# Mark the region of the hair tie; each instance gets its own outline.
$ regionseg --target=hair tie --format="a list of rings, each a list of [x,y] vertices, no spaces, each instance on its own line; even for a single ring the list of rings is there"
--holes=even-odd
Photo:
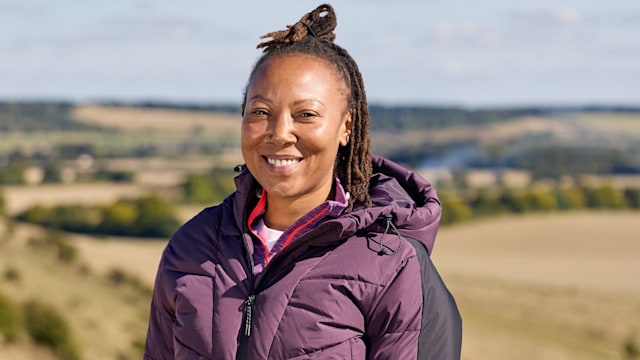
[[[316,33],[315,33],[310,25],[305,22],[300,22],[307,28],[308,34],[315,38],[317,38],[317,37]]]

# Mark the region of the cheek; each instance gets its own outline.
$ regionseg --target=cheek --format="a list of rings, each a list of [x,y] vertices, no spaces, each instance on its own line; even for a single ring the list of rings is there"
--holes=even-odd
[[[241,126],[241,141],[243,146],[250,146],[257,142],[259,142],[261,137],[265,130],[261,124],[257,123],[253,123],[243,122]]]
[[[333,126],[325,126],[312,129],[307,129],[303,133],[305,137],[308,141],[306,141],[307,146],[312,147],[316,150],[320,151],[337,152],[339,145],[340,138],[339,137],[339,131]]]

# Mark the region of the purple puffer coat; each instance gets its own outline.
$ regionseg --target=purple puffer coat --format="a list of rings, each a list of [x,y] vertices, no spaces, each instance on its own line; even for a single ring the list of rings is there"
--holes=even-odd
[[[418,175],[388,160],[373,156],[374,174],[371,181],[372,208],[358,208],[335,219],[325,221],[290,244],[271,259],[265,269],[253,278],[253,242],[247,228],[247,216],[255,202],[254,180],[246,170],[236,178],[237,191],[221,204],[204,210],[176,232],[163,253],[157,276],[152,303],[144,359],[278,359],[460,359],[461,321],[456,305],[430,260],[429,256],[435,239],[441,208],[433,187]]]

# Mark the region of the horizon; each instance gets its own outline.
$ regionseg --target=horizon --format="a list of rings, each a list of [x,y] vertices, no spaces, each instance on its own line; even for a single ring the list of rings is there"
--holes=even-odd
[[[391,109],[403,108],[418,109],[442,109],[446,110],[459,109],[466,111],[499,110],[528,109],[534,110],[565,111],[623,111],[640,112],[640,102],[632,104],[620,103],[560,103],[546,104],[542,103],[504,104],[480,104],[476,105],[448,103],[402,103],[374,102],[368,101],[368,108],[373,107]],[[0,96],[0,105],[5,104],[66,104],[74,106],[94,105],[113,106],[118,106],[171,108],[188,110],[195,109],[240,107],[240,102],[208,100],[193,101],[189,100],[153,99],[98,99],[78,100],[59,98],[13,98]]]

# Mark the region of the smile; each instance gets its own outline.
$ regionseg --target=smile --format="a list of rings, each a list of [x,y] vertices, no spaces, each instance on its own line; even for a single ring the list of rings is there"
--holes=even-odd
[[[267,158],[267,160],[269,164],[277,167],[284,166],[292,166],[297,164],[301,161],[298,159],[275,159]]]

